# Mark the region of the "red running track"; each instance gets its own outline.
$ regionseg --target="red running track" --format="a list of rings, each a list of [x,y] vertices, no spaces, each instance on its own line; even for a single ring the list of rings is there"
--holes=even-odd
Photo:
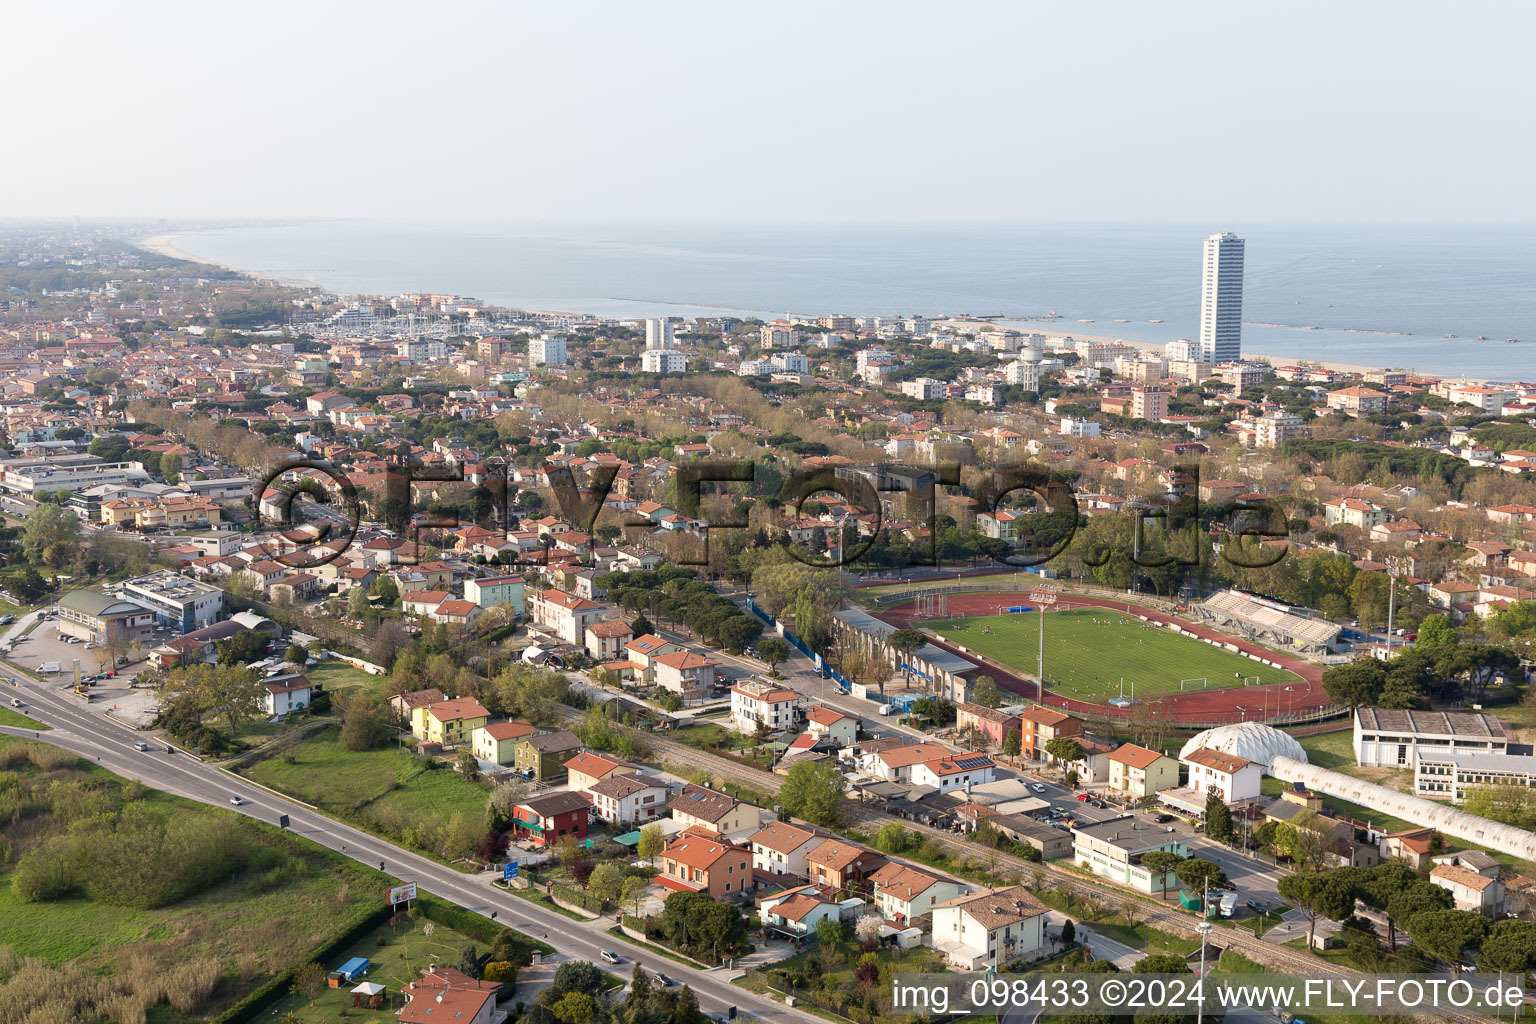
[[[1235,688],[1168,694],[1157,702],[1177,720],[1205,722],[1265,717],[1252,706],[1264,707],[1268,701],[1271,714],[1302,712],[1331,703],[1322,689],[1322,666],[1136,604],[1099,597],[1062,593],[1053,608],[1102,607],[1145,617],[1151,621],[1176,624],[1193,635],[1236,646],[1241,651],[1271,660],[1301,678],[1296,683],[1240,688],[1247,714],[1234,710],[1237,699]],[[972,593],[948,595],[948,616],[954,618],[999,614],[1002,608],[1029,604],[1029,594]],[[1128,710],[1079,701],[1048,692],[1043,703],[1070,711],[1100,714],[1126,714]],[[989,673],[1003,687],[1031,699],[1037,694],[1035,681],[988,664]],[[900,628],[912,624],[916,616],[915,602],[907,602],[880,613],[879,618]],[[962,657],[971,657],[950,643],[931,640],[936,646]]]

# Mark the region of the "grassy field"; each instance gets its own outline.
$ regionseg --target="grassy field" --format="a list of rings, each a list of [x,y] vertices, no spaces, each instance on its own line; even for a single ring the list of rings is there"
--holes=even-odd
[[[1298,677],[1288,671],[1272,668],[1237,654],[1141,622],[1104,609],[1047,613],[1045,628],[1047,689],[1078,700],[1101,702],[1120,695],[1123,677],[1125,696],[1130,696],[1133,682],[1138,699],[1179,693],[1181,679],[1206,678],[1211,689],[1243,685],[1238,677],[1258,677],[1263,684],[1294,682]],[[923,622],[921,628],[1032,676],[1037,668],[1039,625],[1037,614],[1012,614]]]
[[[0,707],[0,725],[39,730],[46,730],[50,727],[8,707]]]
[[[373,675],[339,660],[327,659],[304,669],[304,674],[314,683],[320,684],[329,692],[373,684],[380,681],[382,677]]]
[[[476,822],[484,818],[488,789],[479,782],[468,780],[448,767],[425,771],[417,756],[394,745],[358,752],[344,750],[339,744],[340,726],[336,724],[293,748],[293,764],[278,756],[258,762],[245,771],[250,778],[374,831],[378,821],[408,820],[424,827],[440,827],[459,815]]]
[[[192,1013],[178,1012],[163,1004],[150,1007],[150,1019],[162,1024],[209,1018],[275,973],[287,969],[377,905],[383,885],[382,876],[272,828],[239,818],[243,836],[254,846],[270,847],[267,853],[281,864],[270,869],[243,872],[172,904],[151,909],[109,905],[74,891],[58,898],[25,902],[13,891],[14,858],[0,873],[0,949],[58,967],[78,967],[90,974],[112,975],[172,968],[193,961],[216,960],[223,975],[210,998]],[[172,821],[218,816],[233,818],[232,812],[191,802],[122,780],[95,766],[76,761],[73,767],[42,769],[21,761],[6,768],[26,785],[30,780],[47,787],[71,786],[114,795],[116,800],[141,802],[150,813]],[[68,827],[68,820],[46,810],[37,810],[0,828],[0,839],[15,858]],[[25,741],[0,736],[0,750],[27,749]]]

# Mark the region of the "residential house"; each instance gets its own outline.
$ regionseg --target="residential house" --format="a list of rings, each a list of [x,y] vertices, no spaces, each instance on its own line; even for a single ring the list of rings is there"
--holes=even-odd
[[[654,679],[653,659],[662,655],[684,650],[681,646],[665,640],[653,634],[647,634],[636,638],[624,645],[624,657],[635,666],[642,681],[649,683]]]
[[[1015,960],[1036,958],[1045,947],[1045,925],[1047,910],[1023,885],[1004,889],[991,889],[962,896],[935,906],[932,911],[932,942],[952,967],[967,970],[1002,967]]]
[[[302,673],[294,673],[265,679],[263,684],[265,689],[264,704],[265,713],[270,716],[279,715],[292,711],[305,709],[312,700],[313,685]]]
[[[515,721],[490,723],[473,730],[471,746],[475,758],[500,765],[509,765],[515,761],[517,743],[523,739],[538,734],[539,730],[525,720],[520,719]]]
[[[600,663],[613,661],[621,658],[624,648],[633,638],[633,631],[629,624],[621,620],[613,620],[592,623],[585,628],[585,647],[589,655]]]
[[[956,710],[957,729],[962,735],[969,731],[975,732],[982,742],[999,748],[1004,746],[1006,737],[1009,733],[1021,731],[1022,721],[1019,716],[971,702],[959,704]]]
[[[563,775],[563,763],[582,747],[581,740],[567,730],[530,736],[516,741],[514,764],[516,770],[528,777],[548,780]]]
[[[983,785],[994,781],[995,764],[989,756],[982,754],[958,754],[917,763],[910,768],[910,780],[914,785],[933,787],[944,793],[956,790],[967,791],[972,785]]]
[[[672,817],[684,828],[701,827],[726,836],[758,828],[761,809],[722,792],[690,783],[681,790],[671,802]]]
[[[652,681],[658,686],[677,694],[686,700],[702,700],[715,685],[715,670],[721,663],[702,654],[687,650],[678,650],[651,657]]]
[[[415,709],[425,707],[431,704],[441,702],[448,698],[437,686],[421,690],[390,696],[388,704],[403,721],[409,722],[412,718]]]
[[[775,821],[767,824],[752,835],[748,841],[753,854],[753,867],[759,871],[771,874],[804,877],[808,876],[807,854],[824,838],[811,829],[784,821]]]
[[[931,913],[935,905],[955,900],[962,894],[962,886],[958,883],[898,862],[889,862],[869,876],[874,888],[874,900],[884,919],[898,927],[906,927]]]
[[[1261,766],[1242,757],[1208,748],[1199,748],[1180,759],[1188,771],[1188,787],[1202,799],[1209,795],[1214,795],[1227,804],[1257,798],[1260,794]]]
[[[1430,882],[1451,892],[1453,896],[1455,909],[1476,913],[1495,918],[1502,916],[1504,908],[1505,886],[1495,877],[1479,873],[1468,868],[1449,864],[1439,864],[1430,871]]]
[[[511,818],[513,840],[526,840],[548,847],[569,836],[579,840],[587,837],[589,806],[587,799],[581,793],[557,792],[528,799],[514,806]]]
[[[475,698],[466,697],[446,700],[414,709],[412,713],[411,732],[420,741],[446,745],[471,741],[474,730],[486,725],[490,718],[490,713]]]
[[[827,706],[818,705],[812,707],[807,713],[807,731],[819,740],[824,738],[837,748],[849,746],[856,742],[859,725],[859,719]]]
[[[583,751],[563,763],[567,775],[569,791],[584,793],[598,782],[613,775],[633,774],[639,772],[639,767],[628,763],[593,752]]]
[[[1052,739],[1064,737],[1081,738],[1083,731],[1084,721],[1058,710],[1036,704],[1019,712],[1021,731],[1021,753],[1039,761],[1047,758],[1046,747]]]
[[[772,732],[791,727],[796,723],[799,695],[792,689],[766,681],[748,680],[731,687],[731,708],[733,728],[740,732],[751,733],[761,730]]]
[[[506,1010],[498,1009],[497,998],[502,986],[501,982],[477,980],[451,967],[435,966],[422,972],[422,976],[406,985],[402,991],[407,1003],[395,1014],[399,1024],[442,1024],[445,1020],[456,1024],[502,1024],[509,1017]]]
[[[611,774],[587,788],[586,793],[591,802],[594,814],[604,822],[622,826],[637,826],[656,819],[665,808],[668,790],[666,784],[653,777],[634,774]]]
[[[841,904],[826,897],[814,886],[782,891],[759,900],[759,918],[765,926],[800,936],[813,934],[818,923],[824,919],[840,920]]]
[[[1160,790],[1176,788],[1179,778],[1178,763],[1174,758],[1127,742],[1117,749],[1109,756],[1110,766],[1109,789],[1122,792],[1134,799],[1145,799],[1155,796]]]
[[[868,891],[870,877],[888,862],[883,854],[837,839],[825,839],[806,853],[807,877],[815,884],[848,891]]]
[[[556,589],[550,589],[533,595],[527,600],[534,624],[552,632],[567,643],[580,646],[584,643],[586,628],[601,617],[607,611],[605,606]]]
[[[665,848],[661,856],[662,870],[655,880],[658,884],[676,891],[704,892],[719,900],[735,893],[750,892],[754,886],[750,850],[723,839],[707,830],[687,828]]]

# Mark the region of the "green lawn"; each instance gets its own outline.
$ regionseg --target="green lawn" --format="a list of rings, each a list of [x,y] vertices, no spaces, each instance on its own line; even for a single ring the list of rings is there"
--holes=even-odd
[[[1352,746],[1353,731],[1351,727],[1345,729],[1298,738],[1299,742],[1308,755],[1309,763],[1329,770],[1346,771],[1357,766]]]
[[[313,682],[322,685],[325,691],[332,692],[358,686],[366,686],[380,681],[383,677],[373,675],[337,659],[326,659],[303,670],[305,675]]]
[[[39,730],[46,730],[50,727],[12,709],[7,707],[0,707],[0,725]]]
[[[259,762],[245,771],[250,778],[376,832],[379,821],[395,821],[423,826],[442,826],[459,814],[472,821],[483,820],[489,791],[484,784],[466,779],[447,766],[427,771],[415,755],[394,745],[358,752],[344,750],[339,744],[340,726],[335,724],[293,748],[294,764],[275,756]],[[417,845],[418,841],[402,833],[389,837]]]
[[[166,968],[201,959],[217,959],[225,975],[212,997],[192,1014],[179,1013],[164,1004],[151,1008],[150,1019],[160,1024],[178,1024],[214,1016],[270,976],[293,966],[377,905],[383,877],[292,835],[240,817],[242,834],[251,845],[269,847],[276,867],[242,873],[168,906],[146,909],[107,905],[80,894],[23,903],[12,890],[13,862],[48,836],[64,832],[69,822],[49,813],[35,811],[19,820],[0,825],[0,840],[11,854],[0,874],[0,949],[55,965],[76,961],[88,974]],[[26,762],[14,763],[5,770],[52,786],[77,785],[142,801],[154,814],[177,819],[234,814],[125,782],[95,765],[80,761],[45,772]],[[0,736],[0,750],[31,742]]]
[[[1243,685],[1238,677],[1256,677],[1264,684],[1294,682],[1299,678],[1292,673],[1264,665],[1240,655],[1157,627],[1147,627],[1138,619],[1105,609],[1047,612],[1045,662],[1049,690],[1078,700],[1101,701],[1121,695],[1122,678],[1125,696],[1131,696],[1133,682],[1137,698],[1181,692],[1180,680],[1204,678],[1211,689]],[[1032,676],[1037,666],[1040,619],[1034,614],[1012,614],[923,622],[921,628]]]
[[[465,946],[477,945],[473,939],[440,924],[401,913],[396,926],[384,925],[372,932],[350,949],[333,957],[333,962],[321,966],[331,969],[353,957],[366,957],[371,963],[366,980],[384,985],[398,1004],[400,990],[420,976],[420,971],[435,962],[456,965]],[[392,1010],[353,1009],[350,984],[339,988],[325,988],[310,1001],[292,993],[274,1006],[279,1018],[291,1011],[305,1024],[328,1024],[352,1014],[364,1021],[383,1022],[392,1019]]]

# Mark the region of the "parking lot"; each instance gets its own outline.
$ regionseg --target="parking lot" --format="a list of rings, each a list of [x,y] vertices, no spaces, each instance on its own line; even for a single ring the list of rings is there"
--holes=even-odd
[[[131,688],[131,679],[146,666],[143,658],[126,665],[114,667],[110,665],[110,654],[100,646],[88,649],[85,643],[68,643],[58,634],[57,619],[46,618],[24,638],[18,638],[6,660],[23,668],[44,682],[65,691],[73,690],[75,680],[75,662],[79,662],[79,675],[82,680],[89,676],[103,676],[90,687],[92,703],[130,725],[144,726],[154,719],[157,699],[153,691]],[[57,672],[44,672],[41,666],[57,664]],[[106,672],[115,672],[116,676],[106,677]]]

